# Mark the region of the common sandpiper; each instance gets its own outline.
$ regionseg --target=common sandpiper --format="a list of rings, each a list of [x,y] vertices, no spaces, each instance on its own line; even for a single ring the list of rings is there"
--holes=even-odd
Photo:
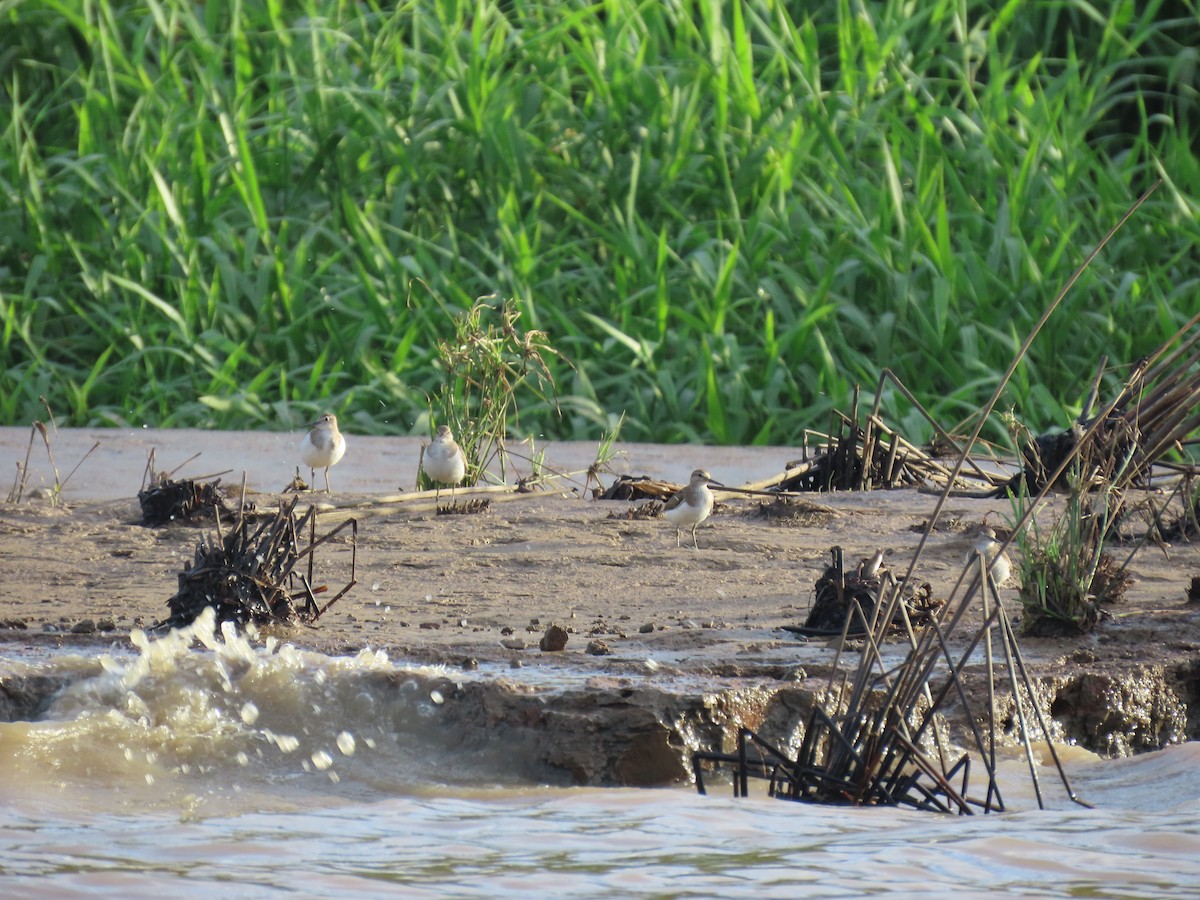
[[[422,461],[422,467],[427,477],[435,483],[435,506],[440,498],[440,484],[450,484],[452,489],[463,480],[466,474],[466,459],[461,447],[457,444],[449,425],[439,425],[435,435],[429,446],[425,448]]]
[[[303,463],[309,466],[311,479],[315,482],[315,468],[323,468],[326,482],[326,493],[330,493],[329,468],[339,462],[345,453],[346,445],[345,439],[339,431],[336,416],[331,413],[325,413],[316,422],[311,424],[300,445]]]
[[[677,547],[681,547],[681,530],[690,527],[693,539],[694,549],[698,550],[696,535],[697,526],[709,516],[713,508],[714,497],[708,485],[722,486],[704,470],[698,469],[692,472],[688,485],[671,497],[664,507],[663,514],[677,529]]]

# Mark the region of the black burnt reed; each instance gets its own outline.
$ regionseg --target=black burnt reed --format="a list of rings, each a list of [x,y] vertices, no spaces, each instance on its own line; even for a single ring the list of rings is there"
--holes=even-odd
[[[851,412],[847,414],[837,410],[831,412],[828,433],[806,430],[803,438],[801,458],[787,463],[781,475],[747,487],[779,493],[802,492],[861,491],[907,487],[943,487],[949,483],[958,491],[989,492],[1005,480],[993,472],[989,472],[972,459],[967,461],[968,472],[952,471],[932,451],[913,444],[887,425],[880,416],[879,408],[886,383],[891,382],[928,418],[928,414],[888,369],[880,377],[872,410],[863,417],[859,412],[859,390],[856,386]],[[940,447],[956,448],[959,443],[931,419]]]
[[[867,612],[852,596],[827,687],[805,718],[802,743],[794,760],[745,730],[739,733],[737,754],[695,753],[692,759],[698,788],[702,793],[704,764],[733,764],[735,794],[745,795],[748,777],[768,777],[772,795],[827,803],[896,804],[970,814],[977,808],[989,813],[1005,809],[996,775],[998,687],[1008,687],[1039,807],[1044,804],[1030,737],[1039,730],[1068,797],[1080,805],[1063,769],[1033,683],[1024,664],[1010,619],[982,554],[969,559],[944,606],[916,633],[900,599],[992,409],[1040,330],[1092,260],[1156,187],[1157,183],[1138,200],[1074,272],[1038,320],[984,407],[944,478],[941,493],[904,577],[882,583]],[[1200,339],[1195,335],[1165,360],[1167,345],[1137,367],[1119,396],[1089,422],[996,552],[1000,554],[1027,523],[1055,481],[1078,456],[1080,448],[1097,433],[1116,435],[1113,472],[1147,472],[1153,453],[1179,443],[1198,423],[1191,409],[1200,391],[1200,377],[1190,371],[1200,356],[1191,352]],[[970,731],[965,750],[952,754],[943,736],[944,710],[956,699]],[[964,678],[979,649],[986,685],[986,717],[975,715]],[[908,649],[902,662],[889,670],[880,649],[899,615]],[[824,453],[834,474],[851,473],[862,484],[865,480],[831,437]],[[853,623],[864,629],[857,668],[843,670],[839,664]],[[970,795],[968,778],[973,759],[982,763],[988,780],[983,798]],[[871,443],[853,422],[855,445]],[[968,612],[977,610],[982,623],[970,630]],[[1178,340],[1200,321],[1200,315],[1179,331]],[[1003,666],[996,664],[995,642],[1003,650]],[[872,450],[862,458],[875,461],[879,455]]]
[[[1029,735],[1043,733],[1068,797],[1082,804],[1072,790],[1050,739],[1049,725],[1023,661],[1011,622],[988,572],[986,588],[980,582],[981,562],[974,559],[964,568],[949,602],[918,631],[914,630],[899,584],[892,579],[883,581],[875,598],[865,607],[852,597],[829,681],[803,723],[803,741],[793,758],[745,728],[739,733],[737,754],[697,753],[692,756],[699,791],[703,794],[705,765],[732,765],[735,796],[745,796],[749,777],[768,779],[770,796],[812,802],[861,805],[893,805],[960,814],[999,812],[1005,809],[996,773],[998,688],[1006,688],[1012,699],[1038,804],[1045,805]],[[969,732],[961,748],[951,749],[945,737],[944,713],[950,705],[958,705]],[[965,679],[967,666],[974,659],[986,679],[986,714],[979,717]],[[907,649],[902,663],[888,667],[882,647],[898,623]],[[850,635],[862,633],[862,645],[857,666],[848,670],[839,665]],[[973,763],[982,765],[986,784],[981,797],[971,793],[970,778]],[[955,642],[976,606],[982,610],[982,623]],[[994,653],[997,641],[1003,653],[999,661]]]
[[[196,459],[200,454],[194,455],[170,472],[156,471],[156,449],[150,449],[137,497],[142,514],[141,525],[149,527],[158,527],[201,519],[212,519],[221,514],[230,517],[235,513],[226,506],[220,484],[220,477],[206,476],[194,479],[175,479],[174,475],[181,468]],[[241,514],[252,513],[254,504],[245,502],[244,488],[242,494]],[[202,478],[215,478],[209,482]]]
[[[170,616],[156,627],[162,629],[188,626],[207,607],[213,607],[218,622],[231,621],[238,625],[303,624],[311,625],[355,584],[357,521],[349,518],[318,539],[316,535],[316,509],[312,505],[299,517],[296,513],[297,497],[282,505],[274,516],[263,519],[255,526],[242,515],[232,529],[223,531],[219,512],[215,531],[198,544],[192,564],[179,574],[179,589],[168,602]],[[328,588],[314,585],[314,556],[316,549],[347,528],[351,531],[351,570],[349,582],[321,607],[316,597]],[[307,544],[300,538],[308,528]]]
[[[1024,490],[1032,496],[1048,488],[1120,491],[1132,485],[1151,486],[1152,468],[1173,451],[1179,451],[1200,426],[1200,314],[1185,323],[1174,336],[1151,356],[1137,363],[1113,400],[1099,414],[1091,414],[1101,372],[1082,416],[1065,430],[1036,436],[1022,448],[1023,465],[1021,471],[995,491],[998,497]],[[1170,465],[1171,469],[1193,470],[1190,465]],[[1166,352],[1176,341],[1181,341],[1179,348]]]
[[[1154,498],[1148,498],[1145,504],[1148,527],[1143,539],[1169,544],[1194,541],[1200,537],[1200,484],[1195,473],[1185,472],[1169,496],[1156,502]],[[1178,497],[1179,512],[1173,512],[1172,503]],[[1136,552],[1141,543],[1130,552]]]
[[[139,491],[138,499],[142,515],[141,525],[152,527],[191,521],[198,518],[212,519],[220,512],[228,516],[234,515],[226,506],[220,491],[220,479],[209,482],[199,482],[188,479],[167,479],[157,481],[150,486]]]
[[[856,567],[846,569],[842,547],[830,548],[831,561],[815,584],[814,601],[803,626],[785,626],[785,630],[807,637],[843,635],[853,639],[861,638],[870,628],[879,608],[878,602],[883,586],[890,580],[894,585],[895,579],[885,562],[885,553],[882,549],[872,557],[860,561]],[[913,623],[920,624],[927,622],[939,604],[932,596],[932,589],[929,583],[910,582],[906,587],[906,596],[890,613],[891,630],[896,634]],[[855,609],[862,610],[866,618],[855,618]]]

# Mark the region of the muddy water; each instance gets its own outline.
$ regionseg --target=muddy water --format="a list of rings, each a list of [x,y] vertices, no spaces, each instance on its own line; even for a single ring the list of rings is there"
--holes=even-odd
[[[3,662],[5,672],[74,676],[37,721],[0,724],[0,894],[7,896],[349,896],[751,896],[1054,896],[1192,897],[1200,880],[1199,744],[1187,744],[1121,762],[1102,762],[1080,752],[1068,757],[1074,787],[1097,808],[1084,810],[1050,789],[1050,810],[1036,810],[1017,760],[1004,763],[1009,814],[963,818],[890,810],[846,810],[772,801],[761,794],[735,801],[722,790],[701,798],[686,788],[651,790],[583,790],[558,786],[512,751],[439,724],[444,697],[430,687],[440,670],[406,666],[377,651],[335,658],[270,642],[254,645],[200,623],[195,646],[185,634],[150,643],[134,633],[135,652],[33,656]]]

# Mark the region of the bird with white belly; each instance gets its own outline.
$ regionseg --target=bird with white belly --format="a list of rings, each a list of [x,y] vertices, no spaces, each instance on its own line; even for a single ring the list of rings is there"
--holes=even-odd
[[[452,489],[462,481],[466,475],[466,461],[464,453],[456,441],[449,426],[440,424],[430,445],[424,450],[421,462],[421,467],[429,479],[435,483],[435,506],[440,496],[440,485],[445,484],[450,485]]]
[[[714,481],[706,471],[698,469],[693,471],[688,484],[668,500],[663,510],[663,514],[677,529],[677,547],[681,547],[681,533],[684,528],[690,528],[693,539],[694,549],[698,550],[696,535],[696,528],[712,513],[714,498],[709,485],[722,486],[720,482]]]
[[[311,479],[315,482],[315,468],[323,468],[326,486],[325,492],[330,493],[329,468],[338,463],[344,455],[346,448],[345,439],[339,431],[336,416],[331,413],[326,413],[310,426],[300,444],[301,456],[305,465],[309,466]]]

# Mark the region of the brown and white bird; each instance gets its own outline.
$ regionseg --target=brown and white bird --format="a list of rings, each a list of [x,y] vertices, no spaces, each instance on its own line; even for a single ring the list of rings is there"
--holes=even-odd
[[[690,527],[693,539],[694,549],[698,550],[696,535],[697,526],[709,516],[713,508],[714,498],[709,485],[722,486],[704,470],[696,469],[691,475],[688,485],[671,497],[664,507],[663,514],[677,529],[677,547],[681,547],[681,530]]]
[[[331,413],[325,413],[316,422],[311,424],[300,445],[302,461],[310,467],[311,480],[315,481],[315,468],[324,468],[326,487],[326,493],[330,492],[328,469],[341,460],[346,450],[346,441],[338,429],[336,416]]]
[[[977,531],[971,548],[966,555],[965,560],[969,566],[974,566],[978,572],[977,562],[980,556],[987,562],[990,576],[996,587],[1002,586],[1008,579],[1011,573],[1011,561],[1007,553],[999,553],[1001,544],[991,526],[982,525]]]
[[[435,506],[440,496],[440,484],[449,484],[452,488],[462,481],[466,474],[466,459],[461,447],[457,444],[449,426],[440,424],[431,443],[423,452],[422,467],[427,477],[435,483]]]
[[[872,556],[861,560],[856,574],[860,579],[867,580],[873,579],[877,577],[882,567],[885,556],[892,552],[890,548],[879,548]]]

